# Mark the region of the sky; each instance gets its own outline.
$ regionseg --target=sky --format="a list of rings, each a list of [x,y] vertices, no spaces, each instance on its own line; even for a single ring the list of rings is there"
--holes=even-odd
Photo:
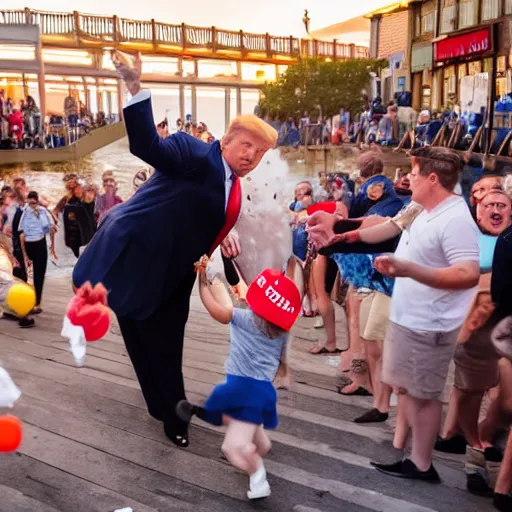
[[[305,33],[302,21],[304,9],[308,9],[310,20],[310,30],[316,30],[369,12],[377,8],[393,3],[393,0],[248,0],[198,0],[194,1],[172,0],[91,0],[84,1],[69,0],[7,0],[1,4],[3,8],[14,9],[22,9],[26,7],[39,10],[67,12],[75,10],[90,14],[117,15],[121,17],[142,20],[154,18],[159,21],[175,24],[185,23],[198,26],[213,26],[230,30],[243,30],[247,32],[262,33],[268,32],[273,35],[293,35],[301,38]]]

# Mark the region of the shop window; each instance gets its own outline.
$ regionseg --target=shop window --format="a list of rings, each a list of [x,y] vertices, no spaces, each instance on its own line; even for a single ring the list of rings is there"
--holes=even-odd
[[[505,73],[506,69],[506,57],[504,56],[498,56],[497,61],[497,72],[500,73]]]
[[[477,12],[479,3],[478,0],[461,0],[459,6],[459,29],[471,26],[476,24],[478,19]]]
[[[512,14],[512,0],[505,0],[505,14]]]
[[[456,0],[442,0],[441,25],[441,33],[445,33],[453,31],[456,29]]]
[[[482,0],[482,21],[487,20],[491,20],[500,17],[501,13],[501,6],[502,0]]]
[[[468,64],[469,72],[468,74],[472,76],[482,72],[482,70],[481,61],[474,61],[476,62],[471,62]]]
[[[467,66],[465,63],[464,64],[460,64],[458,67],[458,77],[459,81],[464,77],[468,75]]]

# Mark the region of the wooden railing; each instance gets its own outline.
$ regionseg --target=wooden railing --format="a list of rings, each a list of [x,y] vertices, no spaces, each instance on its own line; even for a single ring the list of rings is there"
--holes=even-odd
[[[114,17],[89,15],[77,12],[69,13],[55,13],[27,9],[23,10],[0,10],[0,24],[30,24],[39,25],[43,36],[74,36],[77,40],[85,43],[89,40],[112,43],[141,42],[153,44],[155,48],[159,45],[179,46],[183,51],[187,49],[202,48],[209,49],[214,53],[218,50],[240,51],[243,57],[249,53],[260,53],[269,58],[276,56],[286,56],[296,59],[302,57],[310,57],[338,59],[359,58],[368,58],[368,48],[349,44],[342,44],[335,41],[325,41],[287,37],[224,30],[213,27],[200,27],[168,24],[154,21],[138,21]]]

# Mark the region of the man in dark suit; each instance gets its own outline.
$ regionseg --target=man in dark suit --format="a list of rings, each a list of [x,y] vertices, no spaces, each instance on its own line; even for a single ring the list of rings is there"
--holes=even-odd
[[[184,328],[189,314],[189,299],[195,279],[194,264],[203,254],[210,254],[220,242],[224,257],[236,257],[240,251],[236,240],[226,235],[236,222],[240,206],[240,179],[256,167],[267,150],[275,146],[277,139],[275,130],[255,116],[241,116],[233,120],[222,141],[208,145],[182,131],[165,138],[159,137],[154,122],[149,91],[140,90],[140,57],[132,67],[122,55],[122,60],[114,59],[115,65],[133,97],[123,111],[131,152],[155,169],[154,175],[127,201],[113,208],[105,216],[97,232],[76,264],[73,274],[75,288],[90,280],[93,285],[102,282],[109,292],[109,305],[118,317],[121,332],[140,384],[150,415],[164,423],[164,431],[168,438],[180,447],[188,446],[187,425],[176,417],[175,405],[185,397],[182,370],[182,359]]]

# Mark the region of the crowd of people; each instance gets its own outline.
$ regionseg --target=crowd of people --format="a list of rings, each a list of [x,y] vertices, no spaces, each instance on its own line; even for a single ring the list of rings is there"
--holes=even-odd
[[[512,314],[512,304],[507,290],[512,283],[510,241],[512,230],[511,201],[504,177],[486,174],[472,184],[471,193],[463,198],[460,184],[463,161],[457,154],[443,148],[420,148],[412,153],[412,170],[408,175],[397,170],[394,183],[383,175],[383,163],[377,151],[365,152],[358,160],[359,174],[355,180],[345,176],[320,174],[321,193],[316,192],[310,181],[298,183],[290,208],[294,217],[294,252],[308,271],[309,293],[305,300],[304,315],[318,316],[317,327],[325,327],[326,340],[309,350],[313,355],[338,354],[333,302],[340,304],[346,312],[349,348],[341,354],[336,387],[341,395],[373,397],[373,407],[353,421],[362,424],[384,422],[389,418],[390,402],[393,391],[399,396],[394,441],[399,461],[391,464],[374,463],[375,467],[386,474],[435,482],[441,481],[432,463],[433,450],[466,455],[467,490],[480,494],[495,493],[495,504],[499,510],[510,510],[510,447],[505,459],[496,441],[510,426],[512,415],[512,363],[495,349],[491,340],[493,330],[500,321]],[[454,376],[445,423],[441,429],[441,400],[452,358],[454,366]],[[336,205],[311,215],[311,205],[327,198]],[[410,458],[403,458],[409,432],[412,436],[412,452]]]
[[[77,140],[95,128],[101,127],[118,120],[118,116],[108,116],[101,110],[95,115],[88,111],[84,103],[79,100],[76,91],[72,92],[65,98],[62,112],[49,112],[46,116],[42,117],[41,111],[34,98],[30,95],[16,102],[11,98],[5,96],[5,91],[0,88],[0,149],[29,149],[62,147]]]
[[[109,210],[123,201],[117,193],[117,184],[112,171],[106,171],[102,177],[103,192],[94,183],[82,184],[75,174],[64,175],[64,183],[66,192],[53,209],[46,198],[30,188],[23,177],[15,177],[12,181],[12,185],[3,185],[0,194],[0,251],[2,255],[1,263],[7,267],[0,269],[20,280],[33,284],[36,294],[36,305],[30,316],[16,319],[22,328],[32,327],[35,323],[32,316],[42,312],[41,305],[45,278],[49,257],[56,261],[63,255],[58,253],[65,248],[74,254],[75,260],[79,257],[81,249],[88,244],[104,216]],[[56,239],[58,231],[63,241],[62,247],[57,247]],[[50,238],[50,247],[46,244]]]

